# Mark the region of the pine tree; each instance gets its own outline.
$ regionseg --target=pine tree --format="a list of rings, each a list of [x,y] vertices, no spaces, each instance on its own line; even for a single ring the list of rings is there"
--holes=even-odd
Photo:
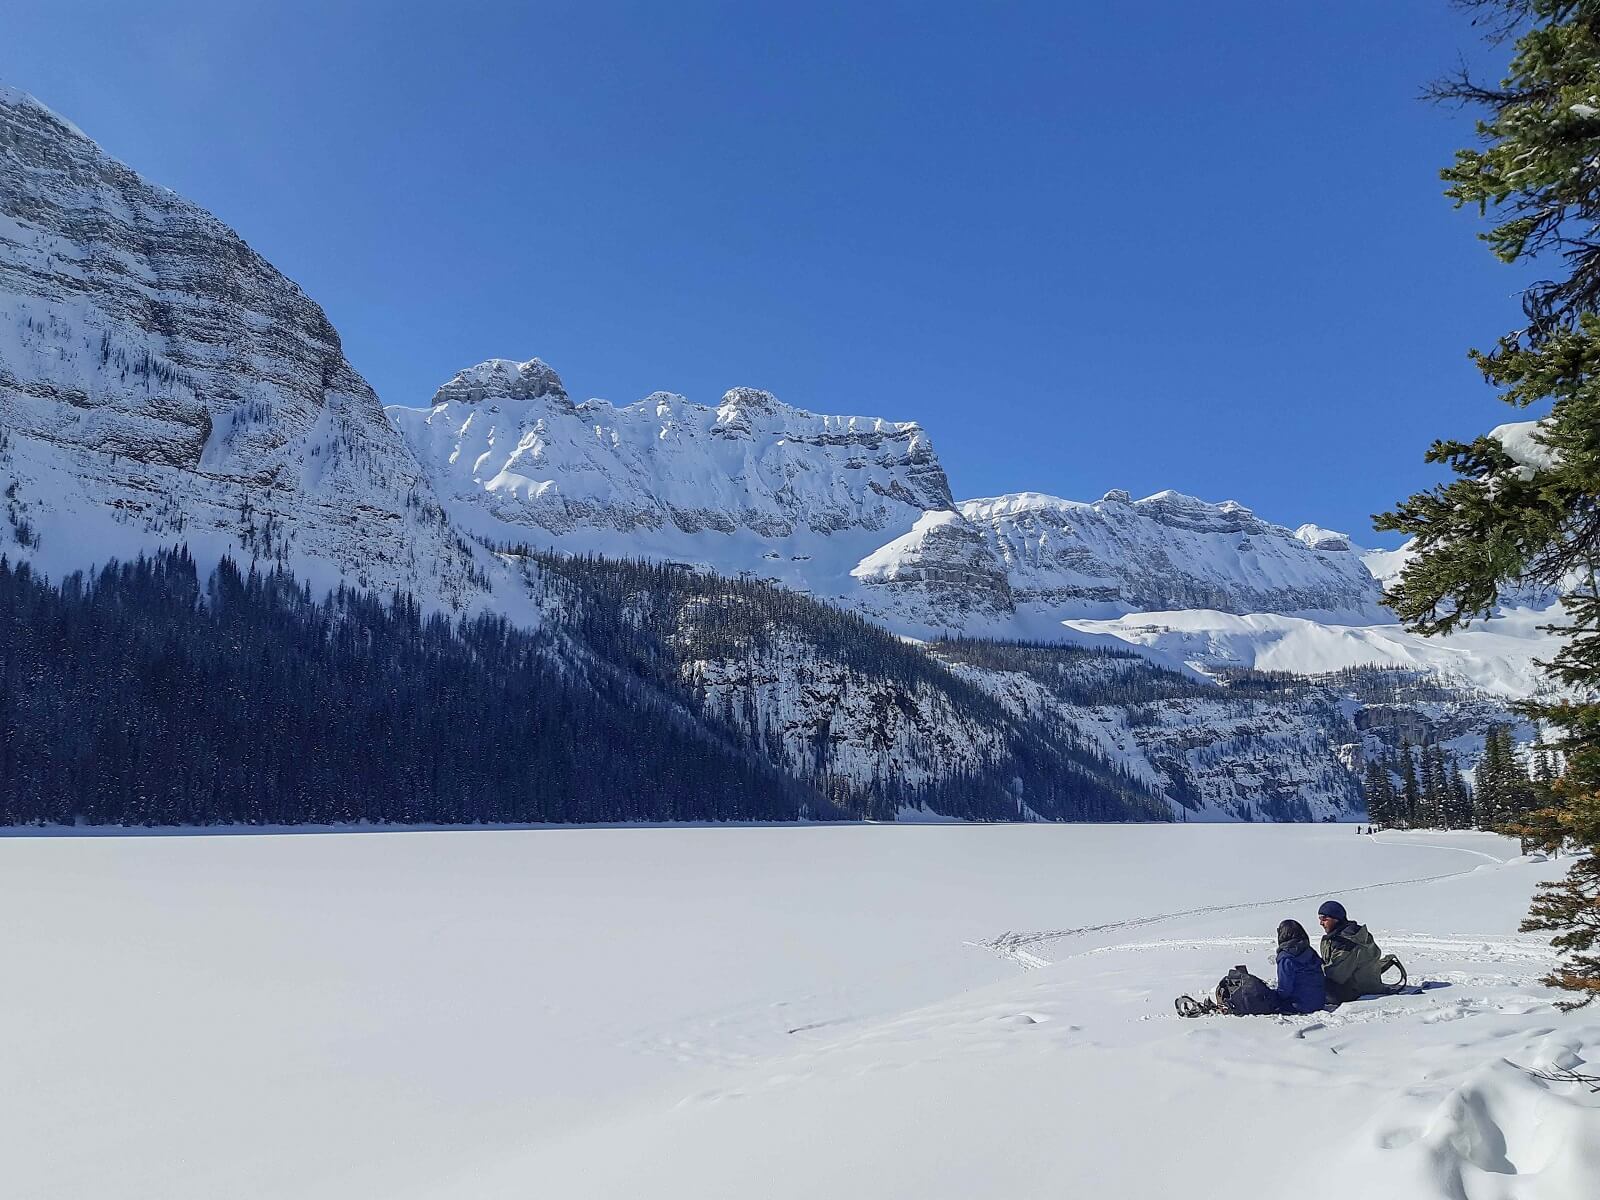
[[[1369,823],[1384,826],[1394,823],[1395,793],[1392,777],[1386,765],[1375,757],[1367,761],[1365,769],[1363,787]]]
[[[1531,778],[1531,763],[1521,755],[1512,741],[1509,728],[1505,730],[1502,756],[1507,765],[1503,789],[1502,805],[1504,813],[1501,823],[1502,829],[1507,830],[1526,821],[1534,807],[1537,793]]]
[[[1423,827],[1439,828],[1444,826],[1446,786],[1442,750],[1437,743],[1430,743],[1421,749],[1421,798],[1417,824]]]
[[[1518,408],[1549,404],[1549,415],[1507,437],[1435,442],[1426,460],[1449,466],[1457,478],[1411,497],[1376,519],[1378,528],[1410,535],[1415,553],[1386,600],[1410,628],[1424,634],[1446,633],[1491,612],[1503,588],[1529,583],[1560,590],[1570,625],[1548,672],[1575,699],[1526,705],[1528,713],[1560,731],[1566,769],[1551,789],[1556,803],[1536,823],[1598,851],[1577,861],[1564,881],[1542,886],[1524,928],[1550,932],[1564,958],[1548,982],[1579,994],[1574,1007],[1600,998],[1600,743],[1600,601],[1600,391],[1600,107],[1600,4],[1592,0],[1467,0],[1467,6],[1487,11],[1498,35],[1518,35],[1507,77],[1498,87],[1481,86],[1464,71],[1433,86],[1435,99],[1480,107],[1480,148],[1462,149],[1442,175],[1451,199],[1493,219],[1483,238],[1498,258],[1513,265],[1551,259],[1521,294],[1526,321],[1471,357],[1506,402]],[[1519,805],[1514,793],[1493,798],[1494,807]]]
[[[1483,751],[1474,769],[1473,810],[1473,824],[1480,829],[1493,829],[1500,821],[1500,801],[1504,771],[1501,755],[1500,725],[1492,724],[1486,732]]]
[[[1447,778],[1446,827],[1453,829],[1466,829],[1471,827],[1473,822],[1473,801],[1455,754],[1451,753],[1445,759]]]
[[[1401,786],[1397,807],[1401,826],[1407,828],[1414,827],[1417,823],[1421,806],[1421,795],[1411,745],[1408,740],[1402,740],[1400,751],[1400,764],[1399,771]]]

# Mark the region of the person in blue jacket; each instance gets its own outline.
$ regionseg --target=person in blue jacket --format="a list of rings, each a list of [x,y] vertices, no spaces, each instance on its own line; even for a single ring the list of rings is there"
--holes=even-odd
[[[1282,1013],[1309,1013],[1323,1008],[1327,1000],[1322,959],[1318,952],[1312,949],[1305,928],[1292,918],[1281,922],[1277,930],[1277,982],[1274,988]]]

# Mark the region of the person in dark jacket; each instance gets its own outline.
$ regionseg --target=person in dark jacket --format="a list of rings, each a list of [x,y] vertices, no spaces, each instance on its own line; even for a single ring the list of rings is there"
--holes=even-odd
[[[1319,954],[1310,947],[1307,932],[1299,922],[1289,919],[1281,922],[1277,930],[1277,982],[1274,989],[1282,1013],[1308,1013],[1324,1008],[1326,998],[1323,963]]]
[[[1384,956],[1367,928],[1349,920],[1342,902],[1330,900],[1323,903],[1318,910],[1319,922],[1324,931],[1320,946],[1328,999],[1338,1002],[1352,1001],[1364,995],[1382,994],[1392,990],[1382,979]]]

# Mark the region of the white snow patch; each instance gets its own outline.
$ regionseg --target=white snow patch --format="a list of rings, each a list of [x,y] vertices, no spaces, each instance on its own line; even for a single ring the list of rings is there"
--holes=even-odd
[[[1066,625],[1081,632],[1113,635],[1133,644],[1159,649],[1200,669],[1239,667],[1313,675],[1356,666],[1401,666],[1431,670],[1446,678],[1496,696],[1526,697],[1545,686],[1540,660],[1550,657],[1558,643],[1540,627],[1561,622],[1560,608],[1544,609],[1514,609],[1448,636],[1426,638],[1395,625],[1342,625],[1271,613],[1242,615],[1204,610],[1137,613],[1106,621],[1071,620]]]
[[[1531,480],[1537,472],[1553,468],[1560,461],[1557,453],[1539,439],[1539,434],[1548,424],[1547,419],[1502,424],[1489,431],[1486,436],[1500,443],[1509,457],[1519,464],[1517,475],[1524,480]]]

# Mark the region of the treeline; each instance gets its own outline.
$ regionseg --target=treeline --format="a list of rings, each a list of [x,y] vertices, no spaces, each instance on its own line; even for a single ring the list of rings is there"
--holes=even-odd
[[[1314,689],[1329,689],[1365,705],[1400,704],[1414,705],[1425,702],[1452,702],[1460,695],[1428,672],[1405,666],[1357,665],[1311,675],[1243,668],[1229,668],[1218,671],[1216,676],[1230,691],[1240,695],[1267,697],[1287,693],[1299,694]]]
[[[1072,706],[1136,706],[1183,698],[1226,699],[1221,688],[1161,666],[1132,650],[998,639],[952,638],[932,643],[931,650],[942,659],[989,671],[1026,673],[1043,684],[1057,700]]]
[[[865,684],[889,684],[902,705],[921,695],[940,695],[963,722],[996,731],[1001,749],[965,766],[952,766],[938,736],[929,736],[923,754],[937,769],[936,777],[913,785],[885,773],[866,780],[848,780],[835,769],[830,729],[819,726],[813,752],[804,763],[792,763],[749,692],[722,723],[745,733],[753,750],[775,763],[786,763],[847,816],[888,820],[907,807],[970,820],[1041,819],[1055,821],[1170,820],[1170,810],[1145,783],[1080,740],[1075,730],[1050,713],[1019,719],[981,688],[958,675],[943,662],[853,612],[755,578],[723,576],[678,564],[557,554],[520,545],[502,547],[502,553],[525,561],[562,615],[562,627],[576,642],[656,688],[683,690],[687,701],[709,712],[686,667],[701,662],[732,662],[788,672],[804,687],[804,671],[826,661],[848,668]],[[975,655],[998,643],[963,643]]]
[[[550,653],[550,634],[519,630],[489,615],[458,622],[423,614],[406,595],[388,600],[343,588],[319,601],[285,573],[246,571],[225,559],[203,584],[189,555],[181,549],[65,579],[58,588],[0,557],[0,824],[101,823],[125,825],[314,824],[366,821],[430,824],[784,819],[837,816],[826,797],[779,772],[701,719],[615,670],[575,672]]]
[[[492,615],[457,620],[426,614],[404,593],[384,598],[344,587],[319,599],[282,570],[245,569],[226,559],[204,580],[186,551],[176,550],[52,583],[0,557],[0,824],[202,825],[425,824],[893,818],[908,807],[974,820],[1166,820],[1167,810],[1149,789],[1048,721],[1015,721],[991,697],[919,651],[854,615],[771,586],[665,565],[529,556],[554,616],[541,630],[521,630]],[[913,786],[887,772],[866,781],[831,769],[825,728],[814,765],[787,766],[772,729],[713,710],[682,668],[700,658],[755,661],[786,636],[903,693],[938,690],[967,718],[997,729],[993,752]]]
[[[1502,829],[1523,823],[1530,813],[1549,804],[1550,786],[1558,773],[1554,750],[1538,742],[1524,756],[1515,745],[1509,724],[1495,723],[1486,730],[1484,750],[1474,768],[1470,787],[1455,754],[1436,742],[1415,746],[1405,738],[1391,755],[1369,757],[1364,770],[1363,791],[1370,821],[1378,825],[1401,828]]]

